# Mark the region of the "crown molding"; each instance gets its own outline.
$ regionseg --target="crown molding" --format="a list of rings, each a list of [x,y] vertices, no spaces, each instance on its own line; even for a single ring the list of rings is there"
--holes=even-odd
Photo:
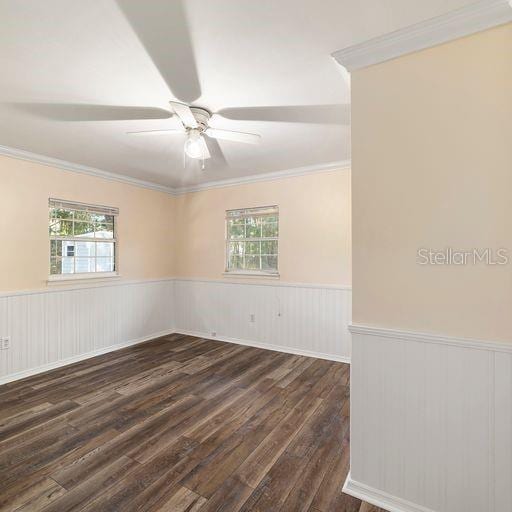
[[[71,162],[42,155],[19,149],[4,146],[0,146],[0,155],[7,156],[12,158],[19,159],[78,173],[88,175],[135,186],[171,194],[173,193],[173,188],[151,182],[118,174]]]
[[[404,28],[337,51],[332,54],[335,60],[349,71],[355,70],[396,58],[400,56],[440,44],[512,21],[512,0],[484,0]]]
[[[32,162],[60,169],[132,185],[165,193],[175,196],[183,195],[187,193],[210,189],[264,181],[271,181],[289,177],[293,177],[316,173],[350,169],[350,160],[334,162],[297,168],[230,179],[214,181],[188,187],[175,188],[106,171],[95,168],[18,149],[0,145],[0,155]]]
[[[211,189],[247,184],[266,181],[272,181],[290,177],[296,177],[316,173],[350,169],[351,164],[350,160],[346,160],[295,168],[267,173],[258,174],[223,180],[213,181],[193,186],[178,188],[174,189],[174,195],[179,195]]]

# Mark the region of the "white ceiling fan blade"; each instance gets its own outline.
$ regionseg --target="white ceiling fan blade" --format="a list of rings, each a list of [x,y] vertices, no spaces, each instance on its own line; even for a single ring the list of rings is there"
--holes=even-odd
[[[134,131],[126,132],[127,134],[132,135],[168,135],[183,134],[187,133],[183,130],[175,129],[166,129],[164,130],[154,130]]]
[[[112,121],[156,119],[167,119],[173,117],[174,114],[170,111],[155,107],[148,107],[134,106],[68,103],[21,103],[16,102],[10,103],[13,107],[26,113],[54,121],[79,122]]]
[[[205,138],[201,136],[200,138],[199,136],[198,142],[201,148],[203,156],[203,159],[207,159],[211,157]]]
[[[171,107],[172,107],[186,128],[198,128],[197,122],[189,106],[181,103],[175,102],[170,102]]]
[[[217,139],[226,140],[245,143],[252,144],[258,144],[261,139],[260,135],[240,132],[230,131],[221,129],[211,128],[209,127],[205,132],[208,136]]]
[[[187,0],[153,0],[149,1],[133,0],[118,0],[114,3],[120,8],[124,16],[131,26],[135,35],[143,45],[149,58],[154,64],[171,91],[174,98],[181,102],[192,103],[201,96],[201,87],[187,11]]]

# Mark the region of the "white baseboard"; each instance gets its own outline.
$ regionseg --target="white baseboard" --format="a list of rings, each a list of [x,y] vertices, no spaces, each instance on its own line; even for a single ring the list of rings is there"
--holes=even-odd
[[[368,486],[352,479],[350,473],[349,473],[343,487],[343,492],[368,503],[381,508],[390,512],[435,512],[435,511],[396,497],[377,489]]]
[[[169,329],[167,330],[151,334],[143,337],[113,345],[74,356],[47,364],[38,367],[25,370],[1,377],[0,378],[0,385],[29,377],[34,375],[65,366],[91,358],[128,347],[142,343],[163,336],[172,334],[176,331],[173,329]]]
[[[101,355],[145,342],[165,335],[178,334],[188,335],[208,339],[212,339],[226,342],[298,355],[346,363],[350,365],[350,358],[304,350],[246,340],[242,340],[219,336],[212,338],[209,334],[202,332],[189,331],[169,329],[139,338],[88,352],[37,367],[0,377],[0,385],[22,379],[45,372]]]
[[[233,338],[222,336],[217,336],[213,337],[210,333],[195,331],[189,331],[177,329],[174,333],[215,340],[247,346],[303,356],[345,363],[350,364],[350,358],[348,357],[322,353],[290,347],[264,343],[256,341]]]

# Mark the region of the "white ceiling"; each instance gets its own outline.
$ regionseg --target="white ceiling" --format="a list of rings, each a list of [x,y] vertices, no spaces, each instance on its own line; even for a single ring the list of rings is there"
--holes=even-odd
[[[0,0],[0,144],[172,187],[179,187],[350,159],[349,126],[350,78],[330,56],[334,51],[472,3],[465,0],[253,0],[95,0]],[[238,113],[255,120],[239,120],[233,111],[211,117],[212,127],[258,133],[263,137],[259,147],[221,140],[211,151],[216,155],[201,172],[196,161],[183,168],[183,136],[128,136],[126,131],[174,128],[179,122],[176,117],[164,118],[169,99],[190,102],[214,112],[239,107],[335,105],[334,114],[328,108],[255,109]],[[81,109],[73,104],[153,108],[147,109],[104,108]]]

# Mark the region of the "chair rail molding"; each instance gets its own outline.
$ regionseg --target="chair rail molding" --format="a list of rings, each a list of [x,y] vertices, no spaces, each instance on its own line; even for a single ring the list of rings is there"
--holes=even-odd
[[[335,60],[349,71],[352,71],[399,57],[403,55],[434,46],[487,29],[507,23],[512,21],[512,3],[508,0],[482,0],[478,2],[447,13],[371,39],[366,41],[337,51],[332,54]]]

